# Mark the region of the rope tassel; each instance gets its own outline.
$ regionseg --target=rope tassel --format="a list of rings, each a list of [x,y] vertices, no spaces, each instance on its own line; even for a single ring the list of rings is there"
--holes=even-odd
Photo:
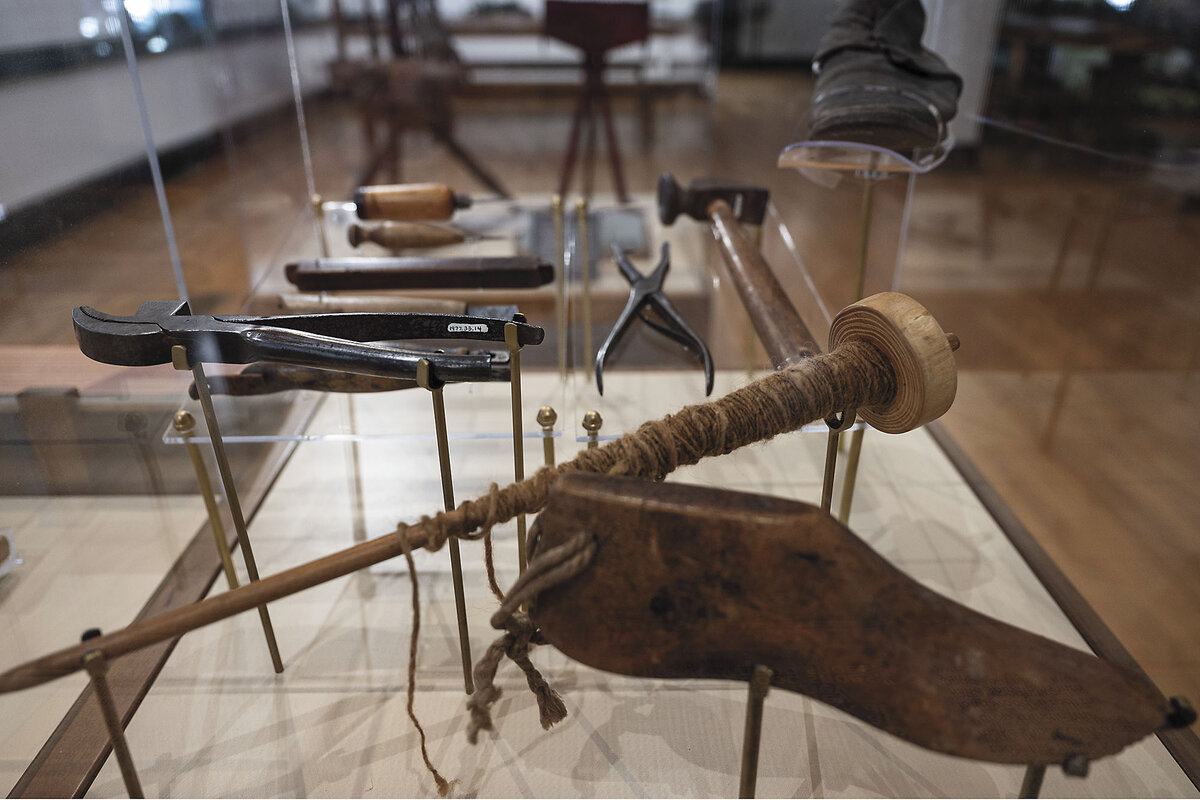
[[[506,655],[523,670],[530,689],[537,699],[542,729],[547,730],[567,716],[566,708],[560,696],[546,681],[529,659],[530,649],[541,643],[537,630],[528,615],[517,611],[542,592],[572,579],[587,567],[595,553],[597,545],[594,537],[586,533],[579,533],[563,544],[539,554],[529,562],[526,570],[516,582],[491,620],[492,627],[508,631],[490,646],[474,669],[476,690],[467,704],[471,717],[466,734],[471,744],[475,744],[480,730],[494,730],[490,710],[502,693],[494,683],[500,660]]]

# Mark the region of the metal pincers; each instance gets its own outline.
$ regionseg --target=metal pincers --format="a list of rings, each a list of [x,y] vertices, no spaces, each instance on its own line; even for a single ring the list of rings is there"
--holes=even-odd
[[[271,316],[264,317],[192,315],[186,301],[144,302],[133,316],[124,317],[105,314],[84,305],[73,310],[73,321],[80,350],[90,358],[105,363],[133,366],[172,362],[172,345],[185,345],[189,361],[239,364],[266,361],[387,378],[415,378],[418,362],[427,358],[442,381],[451,382],[509,380],[509,360],[498,361],[488,353],[431,353],[394,346],[390,342],[407,339],[464,339],[503,342],[506,323],[517,324],[520,344],[540,344],[544,334],[541,328],[526,323],[519,313],[507,319],[454,315],[406,313],[354,313]]]
[[[626,333],[635,317],[640,319],[654,330],[676,342],[697,356],[703,364],[706,382],[705,395],[711,395],[714,382],[714,367],[711,355],[705,343],[685,321],[663,292],[662,287],[670,265],[668,243],[663,243],[660,260],[649,276],[643,275],[629,262],[624,253],[617,245],[612,245],[613,256],[620,271],[632,287],[628,301],[596,356],[595,367],[598,392],[603,395],[603,370],[609,352]],[[655,311],[661,322],[656,321],[645,314],[647,306]]]

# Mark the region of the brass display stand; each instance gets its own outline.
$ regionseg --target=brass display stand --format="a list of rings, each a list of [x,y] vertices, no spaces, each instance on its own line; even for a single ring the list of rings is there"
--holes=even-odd
[[[510,322],[505,324],[505,341],[510,357],[510,390],[512,423],[514,470],[514,479],[519,482],[525,478],[524,460],[523,415],[520,360],[521,346],[518,340],[518,330],[516,324]],[[517,536],[519,571],[523,573],[527,565],[526,542],[526,516],[520,513],[517,517]]]
[[[175,344],[171,349],[172,363],[176,370],[192,372],[198,398],[204,415],[221,481],[244,560],[249,580],[253,583],[260,579],[244,517],[225,450],[203,365],[197,360],[193,360],[184,346]],[[284,669],[267,606],[263,604],[257,607],[275,673],[281,673]]]
[[[192,439],[195,423],[194,415],[181,409],[173,417],[173,427],[183,439],[196,475],[224,573],[230,589],[237,588],[239,584],[228,545],[226,535],[210,479],[200,451]]]
[[[83,663],[88,674],[107,729],[114,754],[129,798],[145,798],[132,758],[111,690],[107,680],[108,665],[102,650],[93,650],[84,656]],[[85,642],[101,634],[97,628],[86,632],[81,639]]]
[[[863,181],[854,293],[852,301],[856,302],[864,297],[867,260],[872,221],[874,188],[877,183],[895,174],[913,175],[926,173],[941,164],[953,146],[953,139],[947,135],[939,119],[939,127],[943,132],[941,143],[929,152],[918,154],[912,159],[881,147],[848,142],[806,141],[790,145],[781,152],[776,165],[797,170],[815,182],[827,186],[835,184],[840,179],[836,173],[849,173]],[[852,429],[837,519],[844,524],[848,522],[855,488],[865,426]],[[841,433],[855,422],[852,416],[848,424],[830,431],[832,455],[827,458],[826,469],[827,482],[831,484],[829,459],[836,459],[835,451],[841,447]],[[828,509],[831,502],[827,505],[823,491],[823,507]],[[831,178],[821,173],[835,173]]]
[[[435,429],[445,511],[451,511],[455,508],[443,391],[444,384],[430,375],[430,364],[425,358],[418,363],[417,382],[419,386],[429,391],[432,399]],[[474,691],[471,654],[459,544],[457,537],[451,536],[448,543],[451,565],[465,692],[471,695]],[[414,575],[410,578],[414,581],[418,578]]]

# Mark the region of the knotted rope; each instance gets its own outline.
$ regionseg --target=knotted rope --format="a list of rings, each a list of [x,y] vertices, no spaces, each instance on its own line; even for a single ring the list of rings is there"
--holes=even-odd
[[[469,540],[489,537],[493,527],[523,514],[536,513],[546,505],[552,486],[561,475],[578,470],[661,480],[679,467],[695,464],[705,457],[727,454],[746,445],[770,439],[846,409],[889,403],[897,390],[896,378],[884,353],[869,343],[854,341],[841,344],[836,350],[773,373],[716,400],[686,407],[595,449],[584,450],[568,463],[542,468],[529,478],[502,488],[493,483],[486,495],[410,525],[400,522],[395,532],[405,553],[414,545],[436,552],[453,536]],[[596,547],[587,534],[582,534],[533,561],[506,597],[491,623],[507,632],[490,646],[474,670],[476,690],[469,704],[471,716],[467,737],[476,742],[479,731],[493,728],[489,710],[501,694],[493,683],[501,659],[507,654],[523,671],[537,698],[544,729],[565,717],[565,705],[528,659],[529,649],[538,643],[538,633],[529,617],[515,610],[542,591],[570,579],[586,567]],[[415,619],[409,666],[409,709],[411,718],[416,642]],[[422,731],[422,753],[443,797],[451,787],[427,759]],[[414,618],[418,615],[414,574]]]
[[[529,616],[517,611],[543,591],[572,579],[586,568],[596,551],[597,545],[593,536],[582,531],[563,544],[539,554],[529,562],[525,571],[515,583],[491,621],[492,627],[508,631],[490,646],[474,669],[475,691],[468,702],[471,718],[467,732],[468,740],[475,745],[480,730],[493,730],[490,710],[502,693],[493,683],[502,656],[506,655],[523,670],[530,688],[537,698],[541,725],[546,730],[566,717],[566,709],[560,697],[548,684],[527,656],[534,645],[543,643]]]
[[[638,429],[595,449],[582,451],[575,458],[554,467],[543,467],[529,478],[499,489],[495,483],[482,498],[465,501],[453,510],[424,517],[412,524],[399,523],[394,534],[417,546],[436,552],[452,535],[469,541],[484,537],[495,526],[522,514],[535,513],[543,508],[556,479],[569,471],[587,471],[660,480],[681,466],[693,465],[705,457],[726,454],[749,444],[764,441],[847,409],[887,403],[896,393],[896,379],[886,357],[872,344],[856,341],[843,344],[833,351],[771,374],[713,401],[686,407],[659,420],[643,423]]]

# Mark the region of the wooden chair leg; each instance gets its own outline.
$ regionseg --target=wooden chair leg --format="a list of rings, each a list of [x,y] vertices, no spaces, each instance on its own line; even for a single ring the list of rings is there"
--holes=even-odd
[[[458,160],[484,185],[497,195],[506,199],[513,197],[497,178],[493,175],[448,132],[440,129],[433,129],[433,134],[450,152]]]
[[[597,99],[602,113],[606,134],[609,157],[617,197],[620,203],[628,203],[629,199],[624,182],[619,145],[616,136],[614,123],[607,91],[602,82],[597,88]]]
[[[571,177],[574,167],[578,148],[580,127],[585,114],[589,113],[590,99],[586,86],[579,98],[574,113],[565,156],[560,175],[558,194],[565,197],[570,184]]]

